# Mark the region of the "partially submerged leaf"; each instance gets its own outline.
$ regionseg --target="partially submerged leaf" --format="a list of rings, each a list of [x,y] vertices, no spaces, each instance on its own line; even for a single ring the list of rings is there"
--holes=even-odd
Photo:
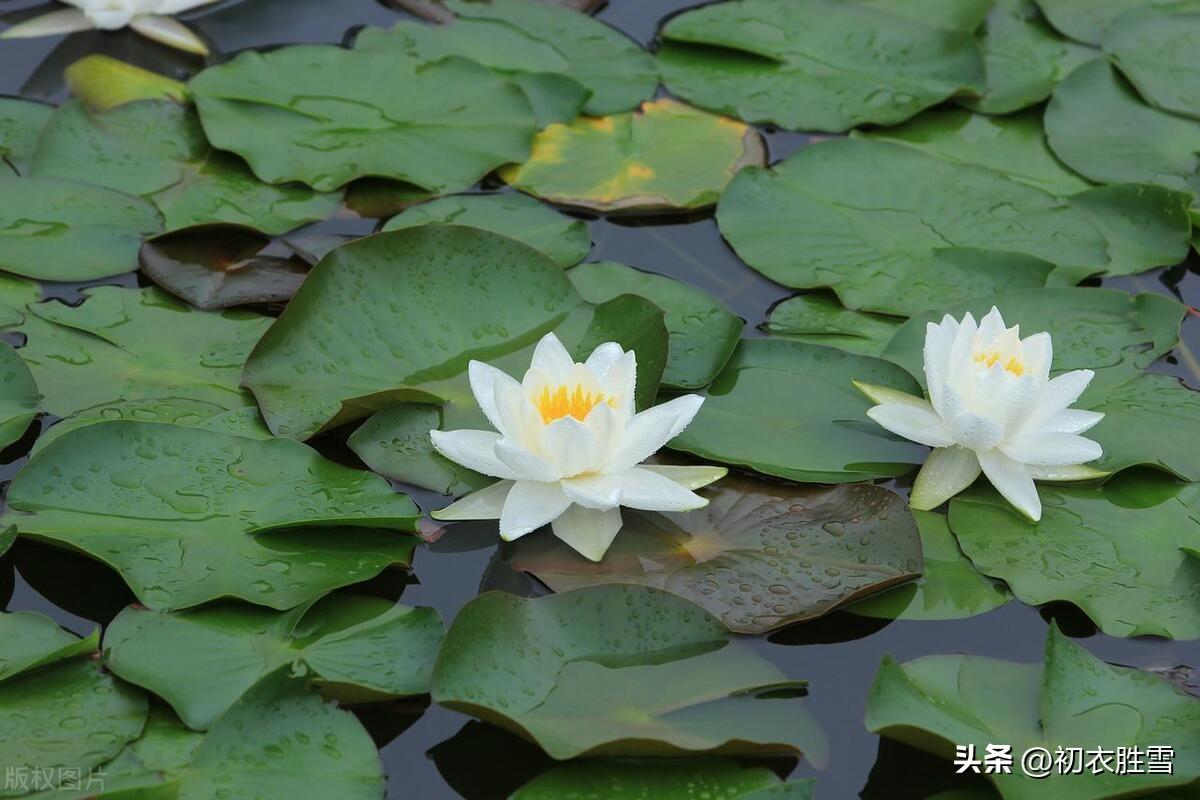
[[[710,502],[703,510],[681,513],[625,512],[625,524],[602,562],[589,561],[552,536],[525,536],[514,545],[511,566],[536,576],[556,591],[610,583],[643,584],[677,594],[708,610],[736,633],[760,633],[824,615],[844,605],[916,578],[921,570],[921,546],[915,526],[899,495],[872,485],[841,486],[828,489],[787,488],[745,478],[727,478],[699,493]]]
[[[536,135],[529,160],[501,168],[498,175],[512,186],[546,200],[606,212],[650,211],[698,208],[714,204],[733,176],[745,166],[765,164],[766,152],[762,137],[756,130],[740,122],[700,111],[668,98],[645,102],[638,111],[596,118],[583,116],[568,124],[552,124]]]
[[[833,297],[821,292],[813,292],[788,298],[772,308],[763,329],[773,336],[838,348],[852,353],[879,357],[902,323],[902,319],[846,309]]]

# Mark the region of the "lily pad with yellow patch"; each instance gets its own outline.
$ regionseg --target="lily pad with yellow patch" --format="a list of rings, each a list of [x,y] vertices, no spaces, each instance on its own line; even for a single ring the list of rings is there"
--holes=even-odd
[[[638,111],[602,117],[581,117],[569,124],[552,124],[536,135],[530,159],[523,164],[506,166],[498,172],[505,181],[523,191],[549,201],[605,212],[655,211],[700,208],[714,204],[733,176],[745,166],[765,164],[766,150],[760,134],[749,126],[730,118],[704,112],[668,98],[645,102]]]

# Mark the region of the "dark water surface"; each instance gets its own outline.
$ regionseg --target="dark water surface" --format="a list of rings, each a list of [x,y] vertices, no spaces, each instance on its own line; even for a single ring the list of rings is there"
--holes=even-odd
[[[1050,618],[1104,660],[1148,669],[1200,663],[1200,642],[1182,643],[1151,639],[1117,639],[1097,633],[1088,619],[1071,606],[1037,609],[1014,602],[987,614],[961,621],[885,623],[841,613],[750,641],[794,678],[810,681],[809,705],[830,737],[831,764],[820,772],[801,762],[791,775],[816,777],[818,799],[919,800],[940,789],[972,785],[955,777],[950,763],[869,734],[862,723],[867,695],[880,659],[887,653],[902,661],[932,653],[966,652],[1019,661],[1039,661]],[[382,746],[391,798],[502,798],[551,763],[534,746],[444,709],[410,704],[372,708],[359,714]],[[747,321],[746,334],[754,336],[772,304],[792,294],[741,264],[722,240],[709,214],[694,217],[629,221],[591,220],[592,260],[611,259],[683,279],[717,295]],[[215,44],[219,60],[235,50],[300,42],[340,42],[359,25],[388,25],[405,16],[374,0],[246,0],[221,3],[186,17]],[[132,597],[118,577],[89,561],[21,541],[0,564],[0,604],[11,610],[38,609],[81,635],[110,620]],[[495,524],[458,527],[435,544],[418,548],[413,576],[394,575],[372,581],[372,588],[409,604],[435,606],[448,621],[483,587],[529,594],[544,591],[497,560]],[[200,63],[127,32],[0,42],[0,93],[59,101],[65,97],[61,70],[81,56],[98,51],[181,78],[198,69]],[[648,46],[665,16],[698,3],[693,0],[612,0],[599,16]],[[1200,304],[1200,266],[1194,253],[1190,261],[1175,268],[1104,283],[1131,291],[1160,291],[1193,306]],[[1183,377],[1192,387],[1200,387],[1200,321],[1190,314],[1183,327],[1185,344],[1153,368]],[[785,157],[809,140],[803,134],[767,132],[772,160]],[[326,233],[365,234],[376,226],[369,220],[337,219],[314,226]],[[1,455],[0,480],[8,480],[20,465],[33,435]],[[0,0],[0,12],[20,12],[40,6],[28,0]],[[46,286],[46,295],[74,299],[79,285]],[[333,443],[319,444],[328,455],[351,462],[355,457]],[[423,507],[444,502],[428,493],[413,492]],[[133,275],[101,283],[137,284]],[[775,766],[787,772],[791,761]]]

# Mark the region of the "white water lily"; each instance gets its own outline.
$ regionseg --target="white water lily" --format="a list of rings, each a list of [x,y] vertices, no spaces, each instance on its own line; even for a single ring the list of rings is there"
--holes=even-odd
[[[62,0],[71,7],[52,11],[14,26],[0,33],[0,38],[26,38],[64,34],[93,29],[116,30],[127,26],[142,35],[171,47],[206,56],[209,49],[198,36],[181,23],[168,16],[213,3],[218,0]]]
[[[656,511],[685,511],[704,507],[708,501],[691,491],[725,476],[725,468],[652,465],[642,463],[690,423],[704,400],[696,395],[686,395],[635,414],[636,355],[611,342],[598,346],[585,363],[577,364],[552,332],[541,339],[533,353],[531,365],[521,382],[484,363],[472,361],[469,366],[470,386],[482,411],[497,432],[478,430],[431,431],[432,442],[442,455],[466,467],[501,480],[432,514],[438,520],[499,519],[500,536],[509,542],[550,522],[555,535],[587,558],[600,561],[622,525],[620,506]]]
[[[928,323],[924,347],[924,369],[930,400],[881,386],[855,383],[876,405],[866,413],[881,426],[905,438],[935,448],[916,477],[910,505],[925,511],[936,507],[974,482],[981,472],[1014,507],[1034,522],[1041,518],[1041,505],[1034,480],[1069,481],[1094,479],[1107,473],[1082,465],[1103,455],[1100,444],[1080,435],[1101,421],[1103,413],[1070,408],[1094,377],[1092,370],[1076,370],[1051,378],[1052,342],[1046,331],[1021,339],[1018,326],[1006,328],[999,310],[995,307],[977,324],[969,312],[960,323],[947,315],[940,324]]]

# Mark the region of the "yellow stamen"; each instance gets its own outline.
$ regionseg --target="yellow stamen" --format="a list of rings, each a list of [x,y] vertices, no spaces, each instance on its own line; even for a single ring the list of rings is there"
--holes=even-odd
[[[990,368],[996,364],[1001,358],[1001,354],[997,351],[990,351],[988,352],[981,352],[976,354],[974,360]],[[1005,370],[1017,376],[1022,376],[1025,370],[1024,366],[1015,356],[1011,356],[1004,365]]]
[[[552,392],[549,386],[543,388],[535,404],[545,424],[570,415],[581,422],[593,408],[603,402],[613,403],[612,399],[607,400],[602,393],[586,391],[578,383],[571,392],[566,385],[560,385]]]

